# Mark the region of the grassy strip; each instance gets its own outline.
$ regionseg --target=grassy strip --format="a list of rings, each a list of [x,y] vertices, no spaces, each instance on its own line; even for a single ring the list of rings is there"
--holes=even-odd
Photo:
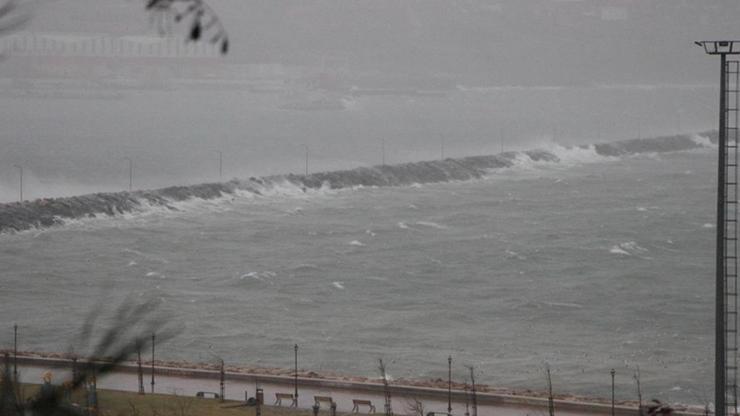
[[[234,407],[242,402],[230,400],[221,402],[217,399],[208,399],[186,396],[159,394],[151,394],[139,395],[138,393],[98,389],[98,395],[99,411],[101,416],[255,416],[255,407]],[[312,410],[294,409],[284,407],[262,406],[261,416],[312,416]],[[23,396],[27,398],[32,397],[38,393],[40,385],[26,385],[22,387]],[[75,392],[72,396],[72,403],[77,403],[84,407],[85,401],[84,392]],[[329,412],[321,411],[322,415],[327,415]]]

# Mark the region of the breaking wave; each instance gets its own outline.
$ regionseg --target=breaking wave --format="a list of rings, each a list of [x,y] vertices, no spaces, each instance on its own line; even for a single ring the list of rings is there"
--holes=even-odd
[[[228,181],[224,183],[208,183],[189,186],[175,186],[153,190],[144,190],[131,192],[99,193],[78,196],[57,198],[44,198],[31,201],[0,204],[0,233],[9,233],[64,224],[68,221],[87,218],[125,215],[152,210],[178,211],[187,210],[187,201],[196,199],[205,200],[216,200],[220,198],[273,196],[278,195],[304,195],[311,191],[365,187],[399,186],[478,179],[498,169],[515,167],[520,164],[585,162],[645,153],[680,151],[709,147],[718,140],[716,132],[699,135],[686,135],[630,140],[573,147],[519,152],[507,152],[496,155],[480,156],[358,168],[347,170],[315,173],[307,175],[288,174]],[[399,227],[406,228],[407,224],[399,223]]]

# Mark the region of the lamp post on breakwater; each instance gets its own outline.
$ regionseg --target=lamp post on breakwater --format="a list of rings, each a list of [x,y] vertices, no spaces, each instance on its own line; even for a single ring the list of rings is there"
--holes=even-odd
[[[500,152],[503,153],[504,151],[505,132],[503,127],[501,127],[500,130]]]
[[[217,152],[219,156],[219,181],[222,181],[223,177],[223,152],[219,150],[215,152]]]
[[[128,157],[124,157],[123,159],[128,161],[129,173],[129,192],[132,191],[133,179],[133,163],[132,159]]]
[[[385,138],[381,139],[381,166],[385,166],[386,165],[385,150]]]
[[[737,391],[738,345],[737,339],[738,319],[737,259],[738,255],[738,165],[739,127],[738,113],[740,106],[740,62],[736,59],[728,61],[727,55],[740,55],[740,41],[725,40],[723,41],[699,41],[694,43],[703,48],[708,55],[720,55],[720,87],[719,106],[717,208],[715,283],[716,287],[715,324],[715,416],[726,416],[729,408],[732,414],[737,412]]]
[[[19,182],[20,180],[19,187],[19,202],[23,202],[24,198],[23,197],[23,166],[15,164],[13,166],[19,170]]]
[[[308,145],[304,145],[305,155],[305,176],[308,176],[309,172],[309,149]]]

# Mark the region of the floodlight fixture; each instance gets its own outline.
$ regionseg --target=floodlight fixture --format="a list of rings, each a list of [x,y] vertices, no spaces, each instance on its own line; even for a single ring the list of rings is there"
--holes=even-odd
[[[696,45],[704,48],[707,54],[712,55],[740,54],[740,41],[736,40],[724,40],[720,41],[696,41],[694,42]]]

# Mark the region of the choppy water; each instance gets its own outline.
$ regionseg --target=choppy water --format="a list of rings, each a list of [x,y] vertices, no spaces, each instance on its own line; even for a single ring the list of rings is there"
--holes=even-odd
[[[618,396],[633,398],[632,369],[639,364],[646,395],[683,402],[701,402],[710,396],[713,340],[714,153],[708,150],[614,158],[589,154],[559,163],[529,163],[499,170],[486,178],[470,181],[398,187],[355,189],[189,201],[179,213],[159,210],[115,218],[76,221],[60,228],[0,236],[0,301],[2,308],[0,344],[12,341],[11,324],[19,322],[23,349],[63,350],[101,293],[110,309],[130,295],[159,297],[183,330],[178,338],[159,348],[162,357],[210,361],[209,346],[228,362],[285,367],[292,365],[292,343],[300,344],[301,368],[374,376],[377,357],[385,358],[391,376],[445,377],[447,354],[453,354],[456,378],[465,377],[464,364],[476,365],[480,382],[506,386],[544,388],[543,364],[551,363],[556,390],[607,396],[610,368],[617,368]]]

